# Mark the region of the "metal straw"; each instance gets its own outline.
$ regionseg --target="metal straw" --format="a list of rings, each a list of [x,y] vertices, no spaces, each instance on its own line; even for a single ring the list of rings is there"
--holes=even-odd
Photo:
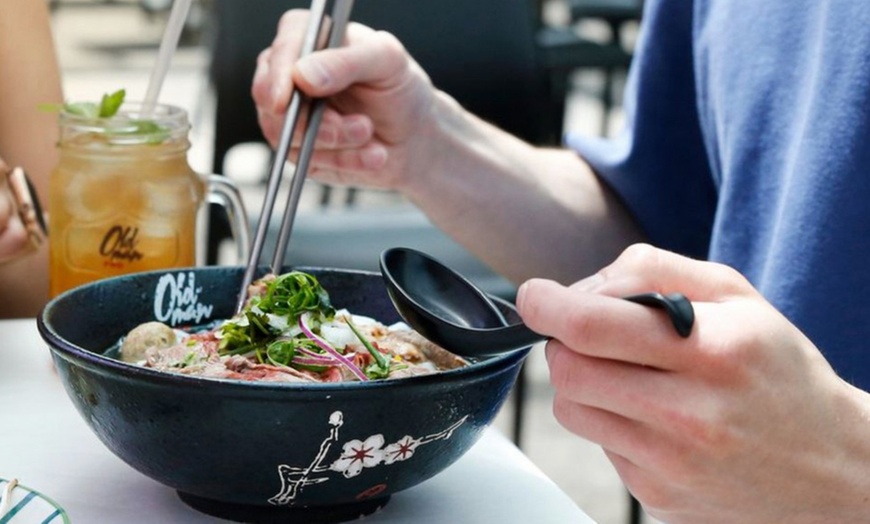
[[[248,286],[252,283],[257,270],[271,219],[278,190],[283,174],[284,163],[289,151],[292,138],[298,123],[303,103],[303,96],[298,89],[293,89],[269,177],[266,193],[256,234],[241,285],[236,310],[237,314],[243,308],[246,298]],[[280,273],[304,182],[313,152],[317,134],[325,106],[323,100],[313,100],[302,142],[299,157],[296,164],[287,203],[270,269],[274,273]],[[310,10],[311,14],[300,56],[304,56],[314,51],[321,40],[320,36],[325,27],[326,0],[313,0]],[[341,44],[353,5],[353,0],[335,0],[332,11],[327,47],[336,47]]]

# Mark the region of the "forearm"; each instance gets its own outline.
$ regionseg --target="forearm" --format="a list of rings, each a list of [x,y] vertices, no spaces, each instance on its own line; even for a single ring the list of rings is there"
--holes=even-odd
[[[0,4],[0,154],[10,166],[21,166],[27,171],[43,203],[47,203],[49,175],[57,160],[57,131],[56,114],[39,110],[39,104],[56,104],[62,102],[62,93],[58,66],[49,22],[46,2],[37,0],[3,0]],[[37,313],[47,298],[48,291],[47,250],[44,244],[37,252],[0,266],[0,317],[15,316],[31,316]]]
[[[46,2],[29,0],[3,0],[0,10],[0,96],[0,153],[10,166],[20,165],[28,172],[42,199],[47,200],[48,176],[57,159],[57,114],[39,110],[40,104],[57,104],[62,102],[61,80],[48,15]]]
[[[593,272],[612,260],[628,244],[642,240],[642,236],[626,209],[580,157],[572,151],[534,147],[462,111],[451,98],[441,95],[435,102],[433,123],[421,139],[429,146],[436,144],[429,163],[408,179],[403,191],[434,223],[499,272],[518,283],[532,276],[547,277],[567,283]]]
[[[348,30],[348,46],[311,54],[296,61],[295,50],[307,17],[302,12],[290,11],[283,19],[274,43],[259,59],[252,90],[264,132],[273,143],[277,140],[290,92],[284,71],[293,71],[293,83],[310,96],[329,98],[331,140],[322,140],[314,162],[319,180],[329,183],[344,183],[399,190],[421,209],[438,226],[502,274],[519,283],[531,276],[545,276],[567,282],[598,269],[629,243],[641,239],[629,215],[578,156],[570,152],[534,148],[469,114],[447,95],[434,89],[426,74],[392,35],[352,23]]]

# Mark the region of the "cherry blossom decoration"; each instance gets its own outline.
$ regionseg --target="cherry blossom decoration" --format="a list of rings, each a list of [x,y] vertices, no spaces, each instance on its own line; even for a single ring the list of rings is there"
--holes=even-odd
[[[418,438],[407,435],[395,442],[384,447],[385,439],[383,434],[372,435],[364,440],[353,439],[343,444],[340,456],[330,463],[324,464],[333,444],[338,442],[340,429],[343,424],[343,413],[337,410],[329,417],[330,431],[328,436],[321,444],[317,454],[308,466],[295,467],[284,464],[278,466],[278,472],[281,482],[281,490],[267,502],[274,505],[292,505],[301,490],[305,487],[330,481],[329,472],[341,473],[345,478],[352,478],[361,474],[365,469],[392,464],[410,459],[419,447],[434,441],[449,439],[457,428],[466,422],[468,415],[464,416],[444,430],[437,433]]]

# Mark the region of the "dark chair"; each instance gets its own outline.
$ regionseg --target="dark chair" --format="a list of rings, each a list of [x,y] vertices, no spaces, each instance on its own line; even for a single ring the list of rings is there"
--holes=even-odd
[[[567,0],[570,12],[571,20],[576,21],[589,18],[597,18],[603,20],[610,26],[613,35],[618,35],[621,31],[623,25],[628,22],[635,22],[640,21],[644,0]]]
[[[625,26],[630,23],[638,23],[642,16],[644,0],[567,0],[571,23],[576,24],[585,20],[596,19],[605,23],[609,30],[609,34],[603,43],[608,55],[602,53],[598,55],[601,59],[599,66],[604,71],[604,84],[600,94],[600,98],[604,109],[601,130],[601,134],[606,136],[608,129],[609,117],[614,106],[613,88],[615,73],[627,71],[631,58],[631,49],[627,49],[623,41],[623,35]]]

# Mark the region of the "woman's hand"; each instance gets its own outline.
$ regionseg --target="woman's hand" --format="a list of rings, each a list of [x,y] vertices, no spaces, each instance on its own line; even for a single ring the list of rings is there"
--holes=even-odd
[[[29,229],[22,219],[15,194],[9,180],[12,171],[0,158],[0,264],[20,257],[35,250],[37,246]]]
[[[282,16],[274,43],[259,56],[252,89],[261,127],[267,139],[274,146],[278,140],[292,89],[296,86],[309,96],[328,99],[328,106],[318,135],[317,148],[311,164],[311,175],[327,183],[365,185],[399,190],[407,181],[407,174],[420,170],[418,166],[429,166],[438,150],[425,142],[428,127],[433,125],[434,111],[439,96],[427,76],[394,36],[357,24],[349,23],[345,47],[320,51],[299,59],[299,53],[309,16],[307,11],[292,10]],[[300,138],[297,132],[291,157],[295,157]]]
[[[547,358],[555,391],[554,415],[567,429],[602,446],[627,486],[653,516],[667,522],[866,522],[870,508],[870,396],[839,379],[811,341],[761,297],[741,275],[726,266],[692,260],[643,245],[635,245],[598,274],[568,287],[544,280],[530,280],[520,290],[517,307],[525,323],[535,331],[554,338],[547,344]],[[692,300],[697,316],[690,338],[679,338],[661,311],[614,298],[647,291],[682,292]]]

